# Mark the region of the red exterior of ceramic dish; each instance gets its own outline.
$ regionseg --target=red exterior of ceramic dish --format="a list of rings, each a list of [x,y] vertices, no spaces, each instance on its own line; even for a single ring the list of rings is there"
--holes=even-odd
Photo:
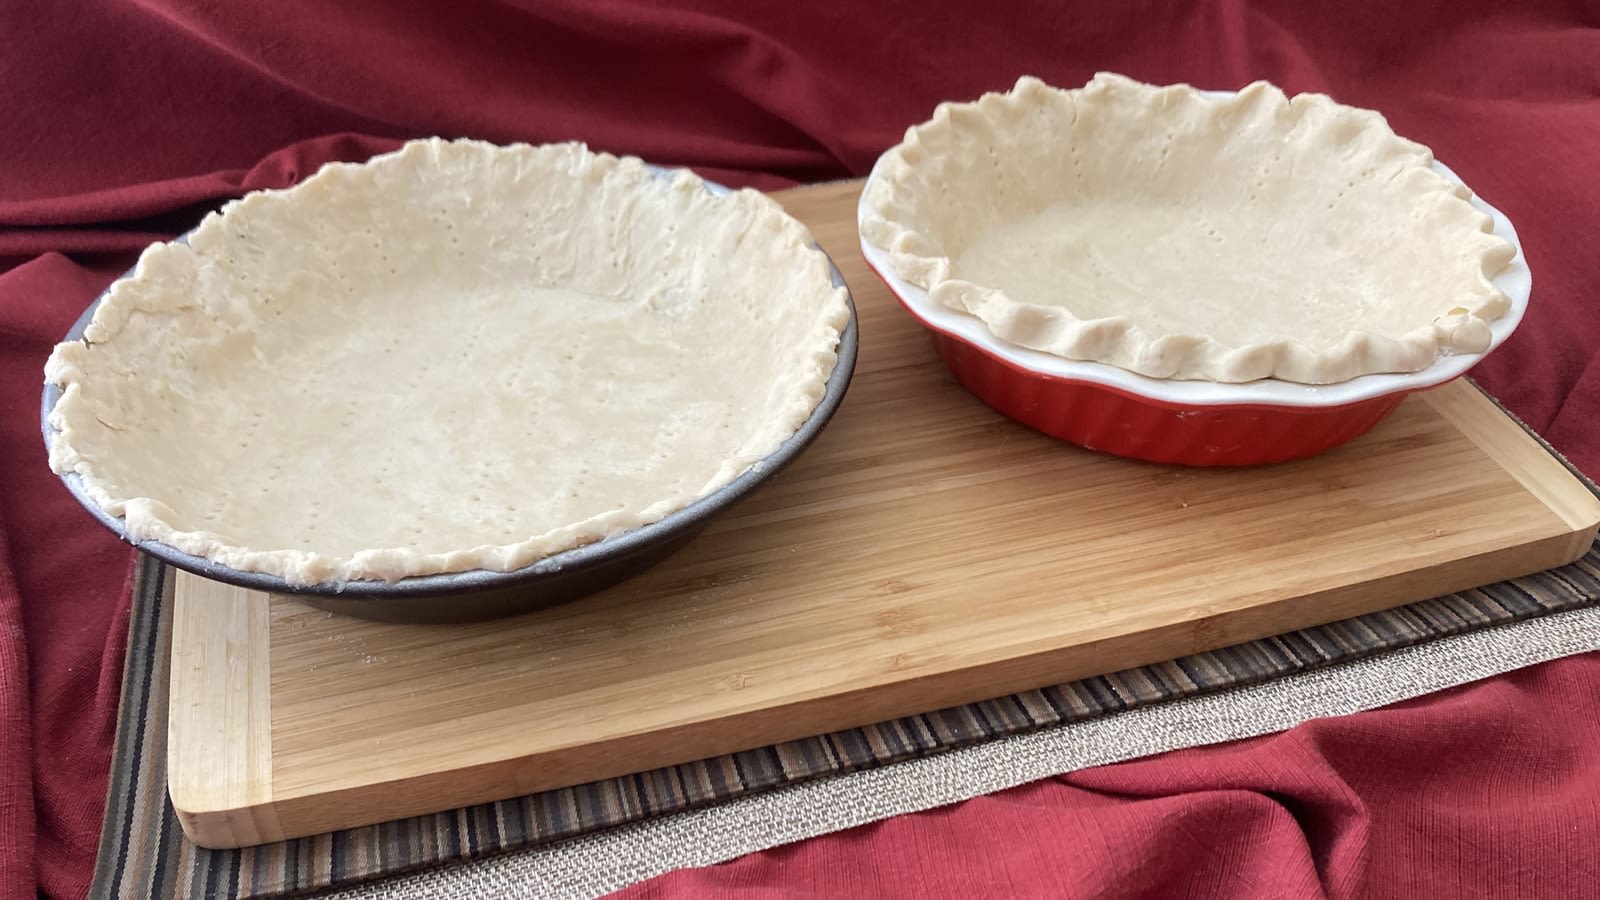
[[[1409,395],[1423,389],[1399,390],[1343,405],[1319,407],[1260,404],[1179,404],[1100,384],[1035,371],[928,323],[869,261],[868,265],[903,308],[931,334],[935,350],[961,385],[992,408],[1021,423],[1056,438],[1090,449],[1150,462],[1205,467],[1265,465],[1309,457],[1347,442],[1371,430]]]
[[[957,337],[930,328],[935,348],[960,383],[978,398],[1009,417],[1049,435],[1091,449],[1153,462],[1198,466],[1239,466],[1275,463],[1314,455],[1364,434],[1395,409],[1410,392],[1399,392],[1336,407],[1315,408],[1257,405],[1181,406],[1128,393],[1114,388],[1032,372]]]
[[[1485,351],[1441,359],[1417,372],[1373,374],[1318,391],[1286,382],[1268,380],[1247,385],[1200,385],[1143,378],[1101,364],[1051,359],[1042,372],[1015,357],[1039,357],[1000,340],[985,329],[969,327],[976,319],[942,308],[921,289],[887,273],[887,250],[871,244],[862,232],[862,257],[906,310],[932,334],[936,350],[965,389],[1009,417],[1052,436],[1085,447],[1152,462],[1198,466],[1242,466],[1275,463],[1311,456],[1345,443],[1369,431],[1410,395],[1459,377],[1510,336],[1525,315],[1531,291],[1531,277],[1514,228],[1504,215],[1474,195],[1470,203],[1493,221],[1493,231],[1518,251],[1493,280],[1511,302],[1509,312],[1490,323],[1491,339]],[[864,188],[858,210],[858,227],[867,218],[869,190]],[[1459,185],[1462,180],[1435,159],[1432,170]],[[1250,402],[1226,402],[1231,397],[1249,398]],[[880,176],[875,166],[868,185]]]

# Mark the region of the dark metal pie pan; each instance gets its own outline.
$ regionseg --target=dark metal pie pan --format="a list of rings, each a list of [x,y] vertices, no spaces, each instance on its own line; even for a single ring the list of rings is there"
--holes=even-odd
[[[80,476],[72,472],[61,477],[67,488],[98,521],[139,550],[176,567],[216,581],[270,593],[290,595],[311,606],[331,612],[375,620],[412,623],[462,622],[509,616],[581,598],[634,577],[679,550],[706,527],[713,518],[755,490],[796,459],[821,432],[841,404],[852,376],[858,349],[857,311],[847,293],[850,317],[837,346],[837,361],[820,402],[800,428],[760,463],[722,487],[658,521],[597,542],[548,556],[520,569],[504,572],[477,570],[377,581],[294,585],[275,575],[233,569],[154,540],[131,540],[122,517],[110,515],[86,495]],[[47,382],[42,395],[41,424],[47,451],[55,435],[48,417],[63,391]],[[63,339],[68,341],[81,339],[105,293],[89,306]],[[847,288],[838,268],[828,259],[834,285]]]

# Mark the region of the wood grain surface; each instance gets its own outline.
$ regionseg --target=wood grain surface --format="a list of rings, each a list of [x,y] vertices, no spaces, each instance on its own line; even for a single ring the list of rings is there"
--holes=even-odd
[[[859,183],[840,183],[779,194],[836,260],[855,293],[862,339],[856,378],[836,419],[801,459],[670,560],[636,580],[577,603],[498,622],[439,626],[368,623],[177,573],[170,732],[172,796],[186,830],[202,846],[230,846],[362,825],[634,772],[1104,673],[1318,624],[1560,565],[1583,554],[1600,523],[1600,503],[1547,452],[1465,381],[1415,396],[1366,437],[1314,459],[1252,470],[1191,470],[1126,461],[1064,445],[1008,421],[965,393],[940,366],[926,337],[863,266],[852,219]]]

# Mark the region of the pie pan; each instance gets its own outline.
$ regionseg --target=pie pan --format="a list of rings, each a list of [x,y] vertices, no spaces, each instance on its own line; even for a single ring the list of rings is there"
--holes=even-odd
[[[275,574],[239,569],[184,551],[161,541],[132,537],[124,517],[107,513],[95,500],[79,474],[69,472],[60,475],[65,486],[98,521],[143,552],[205,578],[258,591],[292,596],[323,610],[377,620],[420,623],[469,621],[511,615],[575,599],[629,579],[676,551],[700,532],[715,516],[750,493],[795,459],[819,435],[842,401],[853,372],[857,348],[856,314],[843,278],[830,259],[812,242],[826,266],[828,280],[842,291],[849,318],[839,332],[835,363],[823,386],[819,400],[800,426],[764,458],[726,483],[650,523],[550,555],[509,571],[481,569],[409,576],[392,580],[352,580],[298,583]],[[58,438],[50,416],[64,392],[58,385],[46,382],[41,402],[42,430],[47,451]],[[103,294],[90,305],[63,340],[80,341],[108,294]],[[671,171],[650,167],[654,177],[672,178]],[[704,182],[712,194],[729,193],[725,187]]]
[[[867,201],[875,180],[885,177],[883,157],[869,177],[857,210],[863,256],[903,307],[930,332],[936,351],[959,382],[982,401],[1015,420],[1050,435],[1087,448],[1151,462],[1200,466],[1238,466],[1274,463],[1310,456],[1344,443],[1368,431],[1412,393],[1442,384],[1463,374],[1511,335],[1526,311],[1532,279],[1513,226],[1505,216],[1473,194],[1471,205],[1492,219],[1492,233],[1510,244],[1516,255],[1490,282],[1510,299],[1508,311],[1489,323],[1489,345],[1479,352],[1452,352],[1413,372],[1368,374],[1329,384],[1309,384],[1272,378],[1234,382],[1149,377],[1109,363],[1081,360],[1030,349],[1000,338],[977,316],[938,302],[924,289],[896,273],[888,251],[867,236],[866,220],[874,212]],[[1445,166],[1433,160],[1432,170],[1458,185],[1463,182]]]

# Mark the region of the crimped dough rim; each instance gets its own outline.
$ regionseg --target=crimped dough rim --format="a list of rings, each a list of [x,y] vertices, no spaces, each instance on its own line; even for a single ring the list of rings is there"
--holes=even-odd
[[[1103,72],[1081,89],[1061,90],[1024,76],[1010,92],[987,94],[972,103],[943,103],[929,121],[910,128],[902,142],[883,154],[864,188],[858,222],[864,242],[879,252],[893,275],[928,292],[937,304],[978,318],[994,336],[1017,346],[1066,359],[1103,363],[1156,379],[1238,383],[1269,379],[1308,384],[1340,384],[1367,374],[1418,372],[1444,356],[1482,352],[1492,340],[1489,324],[1508,313],[1511,299],[1492,281],[1515,257],[1515,247],[1494,233],[1491,216],[1473,206],[1471,191],[1434,170],[1429,149],[1395,135],[1381,115],[1310,93],[1291,98],[1260,81],[1232,95],[1200,91],[1188,85],[1155,87]],[[1162,332],[1140,326],[1131,315],[1078,316],[1070,307],[1072,298],[1017,297],[1001,287],[964,278],[957,260],[976,232],[1077,199],[1052,192],[1051,176],[1035,175],[1069,156],[1063,146],[1085,122],[1097,125],[1096,140],[1070,148],[1074,155],[1117,146],[1103,137],[1120,129],[1187,134],[1215,133],[1264,146],[1275,141],[1322,139],[1341,153],[1351,147],[1361,153],[1349,170],[1306,174],[1289,165],[1289,179],[1318,177],[1373,188],[1398,216],[1413,216],[1423,223],[1408,252],[1434,256],[1440,277],[1450,278],[1448,296],[1400,330],[1350,330],[1318,347],[1289,335],[1249,343],[1197,331]],[[1033,191],[1028,212],[995,211],[994,191],[1008,176]],[[1136,133],[1131,167],[1142,160]],[[1135,305],[1141,298],[1132,293],[1115,299]]]
[[[109,515],[122,517],[130,540],[154,541],[237,570],[278,576],[295,585],[331,584],[480,570],[510,572],[554,554],[652,523],[725,485],[763,461],[804,424],[821,401],[849,315],[846,290],[833,283],[831,267],[806,230],[769,197],[750,190],[714,194],[693,173],[654,171],[636,159],[592,152],[580,144],[495,146],[481,141],[427,139],[360,164],[330,164],[292,189],[252,193],[209,216],[185,241],[151,245],[132,272],[106,292],[83,339],[59,344],[45,367],[46,379],[63,390],[51,414],[51,466],[58,474],[77,474],[85,495]],[[500,207],[520,218],[550,217],[550,232],[580,248],[587,233],[631,240],[630,223],[670,222],[662,243],[673,252],[645,257],[634,273],[624,255],[619,278],[663,287],[625,310],[627,324],[677,316],[665,326],[679,340],[684,322],[749,322],[750,372],[727,373],[711,367],[727,361],[726,347],[696,347],[691,335],[671,363],[700,379],[753,380],[723,412],[738,445],[715,459],[696,458],[684,484],[511,539],[429,549],[391,541],[335,554],[309,547],[268,546],[248,539],[249,522],[225,521],[215,528],[195,527],[174,497],[130,488],[127,459],[117,455],[117,435],[143,425],[129,414],[128,396],[175,406],[200,382],[182,367],[206,346],[171,339],[208,322],[234,352],[260,328],[274,326],[262,299],[293,304],[293,290],[241,291],[238,274],[272,272],[251,244],[268,226],[288,221],[313,222],[371,191],[394,199],[394,206],[365,212],[376,223],[397,217],[419,229],[428,204],[418,202],[420,182],[491,219]],[[538,195],[541,178],[562,186],[566,200],[592,192],[605,207],[575,223],[556,221],[571,205],[545,212],[527,200]],[[443,254],[431,244],[411,244],[396,254],[403,281],[406,254]],[[293,271],[302,260],[278,254],[276,270]],[[493,321],[482,332],[514,331],[518,322]],[[614,261],[620,256],[592,246],[583,251]],[[546,270],[560,270],[563,260],[552,257],[541,261]],[[567,285],[535,285],[536,290],[567,291]],[[358,488],[330,480],[328,491]],[[593,436],[597,443],[612,437],[601,427]],[[444,244],[470,262],[467,249]],[[452,313],[447,295],[436,312]],[[368,294],[392,286],[379,279]],[[396,518],[420,513],[398,507]],[[442,243],[447,232],[426,232]]]

